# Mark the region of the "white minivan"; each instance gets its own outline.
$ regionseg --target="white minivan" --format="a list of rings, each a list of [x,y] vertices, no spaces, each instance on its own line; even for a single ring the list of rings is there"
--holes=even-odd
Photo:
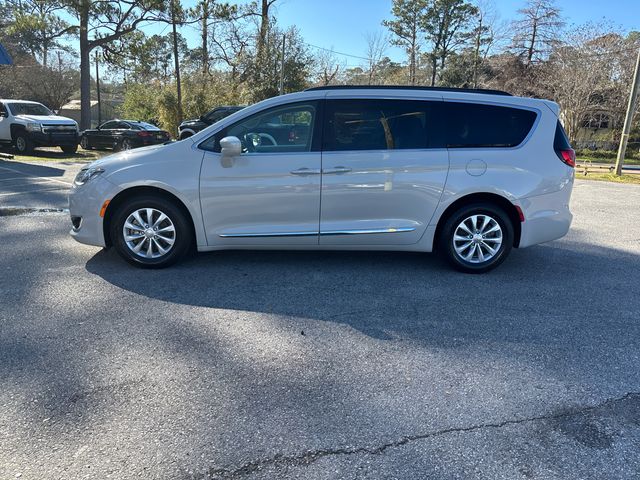
[[[439,251],[460,271],[485,272],[499,265],[514,247],[525,247],[565,236],[573,219],[568,207],[574,179],[575,156],[558,118],[558,105],[550,101],[515,97],[500,91],[415,87],[344,87],[319,87],[272,98],[239,111],[187,139],[178,142],[119,153],[94,162],[79,172],[70,194],[71,235],[81,243],[114,248],[128,261],[141,267],[164,267],[176,261],[193,247],[200,251],[231,249],[287,249]]]

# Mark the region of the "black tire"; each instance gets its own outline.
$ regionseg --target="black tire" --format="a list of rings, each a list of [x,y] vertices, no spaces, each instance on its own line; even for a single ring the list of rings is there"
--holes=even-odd
[[[81,146],[83,150],[88,150],[93,149],[88,138],[88,137],[83,135],[81,138],[80,142],[80,146]]]
[[[448,261],[455,269],[467,273],[485,273],[499,266],[506,258],[512,249],[514,238],[514,229],[510,218],[503,209],[491,203],[477,203],[464,206],[450,216],[446,221],[441,230],[438,242],[439,251],[443,253]],[[459,254],[454,245],[454,235],[464,220],[466,227],[473,226],[469,219],[475,215],[481,216],[477,223],[484,222],[484,217],[488,217],[499,225],[501,234],[501,242],[495,253],[486,261],[480,260],[480,255],[491,255],[486,245],[496,246],[499,232],[488,233],[485,237],[474,231],[469,232],[468,239],[471,245]],[[479,249],[481,253],[471,253],[471,260],[465,260],[462,255],[468,255],[473,248]],[[456,240],[456,245],[460,248],[467,244],[466,240]],[[478,245],[474,247],[474,235],[480,235],[477,239]],[[492,230],[488,224],[486,230]]]
[[[154,195],[146,195],[130,198],[117,208],[112,217],[110,227],[110,236],[112,244],[120,255],[128,262],[138,267],[147,268],[164,268],[173,264],[185,256],[192,246],[193,236],[191,225],[183,209],[170,200]],[[167,253],[156,258],[146,258],[134,252],[125,241],[124,234],[125,221],[136,211],[149,208],[165,213],[175,229],[174,242]],[[144,250],[148,243],[141,248]],[[166,248],[168,244],[163,244]]]
[[[121,152],[124,150],[130,150],[133,148],[135,148],[131,142],[128,138],[124,138],[119,144],[117,140],[116,140],[114,144],[113,149],[117,152]]]
[[[25,155],[31,154],[33,152],[34,148],[33,144],[25,132],[20,132],[14,137],[14,142],[15,150],[19,153]]]
[[[60,147],[62,151],[66,154],[67,154],[71,155],[76,153],[78,149],[78,145],[77,144],[75,145],[68,145],[62,146]]]
[[[180,134],[179,139],[179,140],[183,140],[185,139],[193,136],[193,134],[189,132],[184,132]]]

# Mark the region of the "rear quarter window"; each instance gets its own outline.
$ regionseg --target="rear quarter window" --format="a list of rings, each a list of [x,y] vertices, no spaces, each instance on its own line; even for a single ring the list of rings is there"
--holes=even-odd
[[[501,147],[505,148],[518,146],[525,140],[532,128],[537,116],[534,111],[501,106],[446,101],[441,106],[443,123],[445,127],[443,133],[445,146],[449,148],[492,148]]]

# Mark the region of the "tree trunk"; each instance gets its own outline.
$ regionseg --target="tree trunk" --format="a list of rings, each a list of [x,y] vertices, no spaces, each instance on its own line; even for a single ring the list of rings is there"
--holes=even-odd
[[[476,88],[478,87],[478,74],[480,59],[480,51],[482,30],[483,26],[482,17],[480,17],[479,22],[477,29],[477,34],[475,40],[474,62],[473,71],[473,87]]]
[[[437,57],[434,52],[433,54],[431,54],[432,71],[431,86],[435,86],[436,77],[437,71]]]
[[[269,0],[262,0],[261,9],[261,22],[259,36],[259,41],[257,50],[259,58],[263,55],[266,44],[267,33],[269,25]]]
[[[182,98],[181,85],[180,70],[178,46],[176,18],[176,9],[175,0],[173,0],[171,8],[172,20],[173,48],[175,67],[175,72],[177,92],[177,109],[178,123],[181,123],[183,119],[182,104]]]
[[[532,35],[529,48],[528,47],[527,58],[527,62],[526,66],[528,67],[531,65],[535,49],[535,43],[537,39],[537,21],[534,20],[533,27]]]
[[[90,46],[88,38],[88,28],[89,6],[89,2],[82,2],[79,12],[80,32],[80,88],[81,92],[80,99],[81,106],[80,125],[81,130],[89,129],[91,126],[91,106],[90,102],[91,90],[90,79]]]
[[[209,0],[203,0],[202,5],[202,26],[201,24],[202,32],[202,50],[203,72],[205,75],[209,73],[209,69],[208,36],[208,31],[209,9]]]

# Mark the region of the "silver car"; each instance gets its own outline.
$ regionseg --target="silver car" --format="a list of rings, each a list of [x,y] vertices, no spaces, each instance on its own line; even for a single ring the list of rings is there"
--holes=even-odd
[[[94,162],[79,172],[69,198],[73,237],[81,243],[114,248],[128,261],[142,267],[163,267],[174,263],[194,247],[199,251],[234,249],[285,249],[439,251],[458,270],[477,273],[488,271],[503,262],[513,247],[526,247],[565,236],[573,219],[568,207],[574,179],[575,156],[558,118],[559,106],[551,101],[514,97],[503,92],[417,87],[324,87],[272,98],[239,111],[183,141],[119,153]]]

